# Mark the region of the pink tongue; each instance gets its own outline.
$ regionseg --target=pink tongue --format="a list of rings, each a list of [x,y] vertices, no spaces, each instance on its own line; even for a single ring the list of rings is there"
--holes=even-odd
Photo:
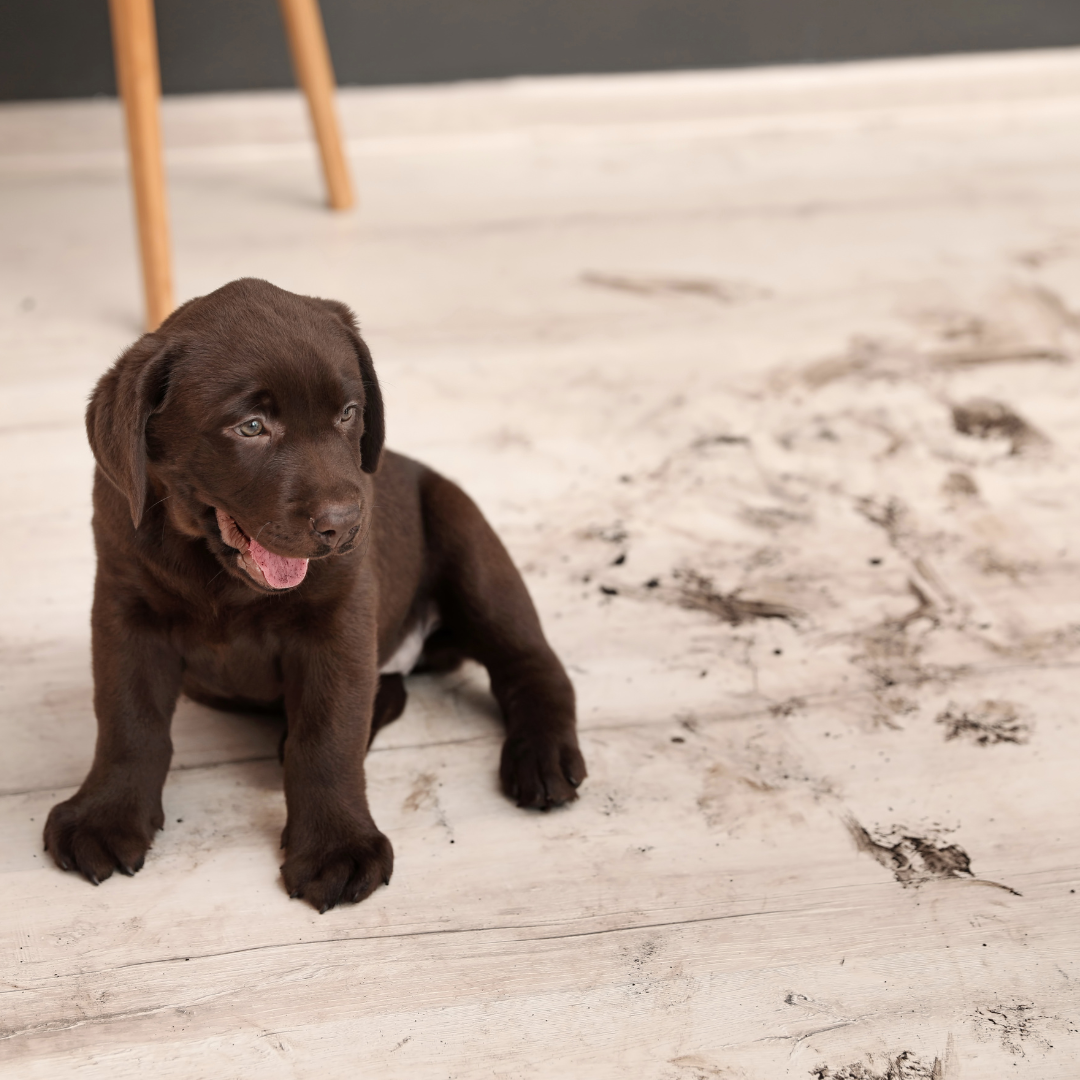
[[[292,587],[300,583],[306,575],[309,560],[305,558],[288,558],[277,555],[269,551],[252,539],[249,543],[248,552],[260,569],[267,583],[274,588],[285,588]]]

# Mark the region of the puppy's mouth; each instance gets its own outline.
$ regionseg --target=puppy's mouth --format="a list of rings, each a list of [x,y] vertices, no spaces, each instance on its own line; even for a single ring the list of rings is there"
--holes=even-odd
[[[221,537],[225,544],[237,550],[237,563],[256,583],[275,590],[289,589],[299,585],[306,576],[309,562],[308,558],[292,558],[278,555],[268,550],[252,538],[247,536],[232,517],[219,508],[216,508],[216,518]]]

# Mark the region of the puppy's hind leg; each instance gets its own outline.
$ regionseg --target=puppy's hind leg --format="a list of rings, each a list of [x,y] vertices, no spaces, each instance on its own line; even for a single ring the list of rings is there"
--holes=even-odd
[[[402,715],[408,698],[403,675],[398,673],[380,675],[374,704],[372,721],[368,744],[369,749],[378,731]]]
[[[577,740],[574,689],[563,667],[545,639],[537,613],[523,581],[503,545],[470,498],[455,485],[430,471],[422,482],[426,534],[438,574],[436,595],[443,624],[462,653],[481,662],[489,672],[492,690],[503,712],[507,733],[501,756],[500,775],[503,791],[520,806],[546,809],[574,800],[587,771]]]

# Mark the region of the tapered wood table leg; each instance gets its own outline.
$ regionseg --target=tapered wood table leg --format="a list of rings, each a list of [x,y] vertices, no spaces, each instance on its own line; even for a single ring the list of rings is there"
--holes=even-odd
[[[335,81],[318,0],[279,0],[297,80],[306,96],[318,143],[331,207],[335,209],[347,209],[353,205],[354,197],[333,99]]]
[[[124,105],[146,302],[147,329],[154,330],[174,309],[166,191],[159,117],[160,80],[153,0],[109,0],[117,81]]]

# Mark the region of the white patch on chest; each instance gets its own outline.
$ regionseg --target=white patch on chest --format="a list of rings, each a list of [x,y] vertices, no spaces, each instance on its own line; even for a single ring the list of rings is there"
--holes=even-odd
[[[422,614],[406,635],[394,653],[380,668],[380,674],[409,674],[420,659],[426,639],[440,625],[439,612],[433,603]]]

